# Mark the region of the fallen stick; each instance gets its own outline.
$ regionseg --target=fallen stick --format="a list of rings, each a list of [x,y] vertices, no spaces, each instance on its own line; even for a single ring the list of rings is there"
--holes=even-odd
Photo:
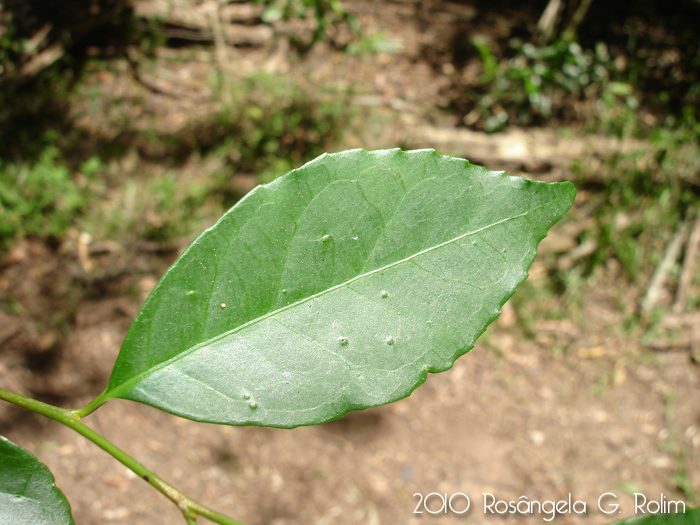
[[[593,151],[598,158],[609,158],[615,155],[649,150],[652,146],[647,142],[637,139],[612,139],[608,137],[592,136],[568,138],[560,137],[554,131],[546,129],[526,129],[511,127],[506,132],[491,134],[462,128],[425,125],[418,126],[411,121],[407,127],[406,139],[407,143],[416,147],[430,147],[446,153],[457,154],[475,163],[485,164],[491,169],[502,169],[507,166],[511,169],[526,169],[526,171],[548,171],[548,166],[560,168],[563,176],[572,178],[571,163],[576,159],[584,158]]]
[[[65,52],[62,44],[57,42],[36,55],[21,67],[17,77],[20,82],[26,81],[35,76],[41,71],[47,68],[62,58]]]
[[[693,272],[700,247],[700,209],[696,214],[693,230],[688,241],[681,274],[676,295],[675,302],[672,309],[674,313],[682,313],[686,307],[688,292],[692,284]]]
[[[641,304],[641,310],[642,314],[648,314],[657,302],[667,276],[677,259],[683,244],[688,235],[689,225],[689,219],[686,218],[679,230],[674,236],[667,248],[663,258],[653,275],[649,286]]]
[[[678,351],[692,349],[693,345],[697,344],[697,338],[689,335],[677,340],[663,339],[652,340],[643,345],[652,350],[661,352],[666,351]]]
[[[221,79],[221,96],[222,100],[226,106],[230,106],[232,102],[230,71],[230,62],[228,54],[226,41],[220,15],[220,5],[218,1],[211,1],[206,5],[210,20],[211,27],[214,37],[216,56],[219,72]]]

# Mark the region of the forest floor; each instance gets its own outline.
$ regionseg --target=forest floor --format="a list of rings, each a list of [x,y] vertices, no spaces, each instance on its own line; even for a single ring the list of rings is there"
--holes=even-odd
[[[132,402],[111,401],[84,421],[191,497],[247,525],[416,524],[433,521],[443,524],[540,524],[548,515],[490,514],[484,510],[484,493],[508,501],[580,500],[586,503],[586,513],[559,513],[555,523],[596,525],[635,515],[634,492],[654,501],[682,500],[691,504],[700,486],[700,369],[690,344],[656,344],[645,323],[632,321],[640,298],[613,257],[598,266],[577,285],[575,294],[551,294],[549,278],[580,256],[596,186],[581,188],[571,215],[553,228],[521,291],[472,350],[445,373],[433,375],[409,397],[391,405],[353,413],[326,425],[289,430],[217,426],[190,422]],[[571,167],[576,156],[585,154],[601,162],[614,151],[644,146],[643,142],[566,135],[555,129],[489,135],[455,128],[459,121],[445,109],[455,69],[436,60],[451,53],[444,43],[479,31],[487,37],[514,20],[509,12],[481,14],[468,4],[406,1],[350,4],[367,35],[382,32],[395,51],[348,55],[324,40],[300,58],[283,37],[229,50],[223,59],[220,47],[161,47],[136,75],[123,59],[89,72],[75,110],[76,123],[104,142],[121,140],[120,122],[164,135],[175,134],[215,110],[210,79],[213,71],[230,80],[258,73],[288,76],[310,91],[345,97],[353,116],[335,148],[433,147],[483,165],[540,180],[578,180]],[[21,241],[2,257],[0,291],[13,299],[14,311],[0,313],[0,385],[67,407],[81,407],[103,390],[127,329],[150,290],[188,241],[125,244],[71,233],[58,247],[30,239]],[[70,502],[77,525],[120,523],[165,525],[182,521],[179,510],[115,460],[66,427],[5,405],[0,408],[0,432],[46,462]],[[194,156],[177,165],[167,164],[153,142],[134,143],[109,166],[121,177],[167,169],[193,181],[214,170],[207,162],[225,162]],[[468,495],[472,505],[467,513],[414,511],[430,493]],[[662,315],[677,341],[699,336],[700,311]],[[232,185],[242,195],[258,181],[246,172],[234,174]],[[660,304],[671,303],[671,292],[662,288]],[[460,512],[467,500],[457,495],[452,504]],[[433,494],[427,508],[436,511],[441,501]],[[158,9],[157,3],[142,1],[139,10]],[[464,67],[459,74],[478,75],[478,70]],[[40,320],[57,319],[48,330]],[[603,513],[619,503],[619,512]]]

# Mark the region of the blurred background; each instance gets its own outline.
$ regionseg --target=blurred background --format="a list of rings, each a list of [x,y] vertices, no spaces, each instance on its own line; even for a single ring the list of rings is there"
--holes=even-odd
[[[579,499],[589,502],[586,515],[560,515],[556,522],[601,524],[634,514],[633,493],[700,504],[700,9],[700,0],[547,0],[526,2],[511,0],[266,0],[4,0],[0,5],[0,386],[65,407],[80,407],[102,391],[128,326],[159,277],[193,238],[257,184],[267,182],[328,150],[430,147],[493,169],[544,181],[572,180],[579,192],[573,209],[544,241],[529,277],[474,349],[448,372],[432,377],[408,399],[318,427],[290,430],[220,427],[190,423],[133,403],[112,401],[85,421],[191,496],[247,524],[276,524],[541,523],[542,517],[484,515],[481,494],[488,491],[501,499]],[[40,456],[51,468],[72,505],[77,524],[178,522],[180,512],[109,457],[75,434],[12,407],[0,405],[0,432]],[[418,493],[468,493],[473,507],[468,514],[414,514]],[[597,498],[606,491],[617,494],[622,514],[607,517],[597,510]]]

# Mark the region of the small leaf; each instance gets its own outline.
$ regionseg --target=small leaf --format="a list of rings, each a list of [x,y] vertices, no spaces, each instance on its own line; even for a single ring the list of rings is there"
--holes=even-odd
[[[323,156],[265,186],[256,188],[192,243],[154,289],[129,330],[105,392],[95,402],[116,398],[136,400],[194,420],[229,424],[289,427],[319,423],[340,417],[348,411],[384,404],[406,397],[432,373],[449,369],[457,358],[467,352],[527,274],[539,242],[572,205],[575,191],[570,183],[546,184],[491,171],[431,151],[351,151]]]
[[[623,520],[616,520],[608,525],[700,525],[700,508],[695,508],[687,508],[684,512],[643,515],[639,515]]]
[[[264,23],[270,24],[275,22],[283,18],[284,14],[284,10],[280,6],[274,5],[269,5],[263,12],[261,18]]]
[[[18,525],[74,525],[69,504],[61,491],[54,483],[54,478],[47,466],[42,463],[34,455],[0,435],[0,523]]]

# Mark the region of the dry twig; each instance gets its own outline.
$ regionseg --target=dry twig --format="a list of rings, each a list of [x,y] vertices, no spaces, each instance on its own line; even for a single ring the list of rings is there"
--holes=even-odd
[[[230,62],[229,60],[226,41],[220,15],[220,7],[218,2],[214,1],[207,4],[207,10],[209,17],[216,48],[216,56],[219,68],[219,73],[221,77],[221,88],[222,100],[227,106],[231,104]]]
[[[689,227],[689,219],[686,219],[667,247],[665,254],[661,262],[655,271],[641,305],[642,314],[648,314],[657,302],[662,289],[666,280],[667,276],[677,259],[684,242],[688,235]]]
[[[64,47],[59,43],[55,43],[35,56],[22,66],[18,74],[18,78],[21,82],[27,80],[35,76],[41,71],[49,67],[63,57],[64,53]]]
[[[692,284],[693,271],[695,267],[698,253],[700,249],[700,209],[696,214],[696,216],[692,232],[688,241],[681,274],[678,286],[676,297],[673,307],[673,313],[681,313],[686,307],[688,292]]]

